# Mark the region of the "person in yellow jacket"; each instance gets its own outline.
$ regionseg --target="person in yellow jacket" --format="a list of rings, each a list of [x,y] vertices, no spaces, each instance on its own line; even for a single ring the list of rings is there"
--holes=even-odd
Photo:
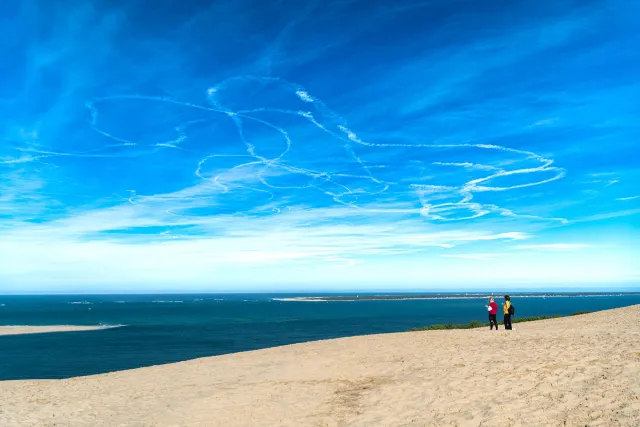
[[[512,329],[510,309],[511,305],[510,298],[510,296],[506,295],[504,297],[505,301],[503,304],[504,322],[504,326],[506,330],[510,330]]]

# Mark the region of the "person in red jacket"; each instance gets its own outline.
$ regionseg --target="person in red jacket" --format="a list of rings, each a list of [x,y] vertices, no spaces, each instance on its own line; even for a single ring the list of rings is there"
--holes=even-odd
[[[488,309],[490,326],[490,330],[492,330],[494,326],[494,324],[497,331],[498,329],[498,325],[497,318],[496,318],[498,310],[498,306],[493,297],[489,297],[489,305],[484,306]]]

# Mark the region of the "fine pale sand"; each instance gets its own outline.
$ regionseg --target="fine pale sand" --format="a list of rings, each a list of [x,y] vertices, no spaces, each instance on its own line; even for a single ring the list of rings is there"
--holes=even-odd
[[[55,326],[0,326],[0,336],[5,335],[30,334],[42,333],[61,332],[86,331],[103,329],[103,326],[72,326],[62,325],[58,326],[54,325]]]
[[[5,426],[407,426],[640,426],[640,305],[584,315],[515,325],[516,331],[490,331],[486,329],[405,333],[357,337],[308,343],[68,380],[0,382],[0,425]]]

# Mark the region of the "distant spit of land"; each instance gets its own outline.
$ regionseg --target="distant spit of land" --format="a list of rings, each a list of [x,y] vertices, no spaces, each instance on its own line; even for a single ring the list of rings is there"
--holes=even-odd
[[[347,295],[306,296],[275,298],[272,300],[285,301],[313,301],[317,302],[340,301],[390,300],[405,300],[436,299],[478,299],[487,298],[491,296],[499,297],[505,294],[498,292],[488,293],[469,293],[447,294],[389,294],[385,295],[381,294]],[[550,297],[575,297],[606,296],[639,295],[640,292],[618,292],[614,293],[594,292],[567,292],[565,293],[511,293],[510,296],[519,298],[534,297]]]

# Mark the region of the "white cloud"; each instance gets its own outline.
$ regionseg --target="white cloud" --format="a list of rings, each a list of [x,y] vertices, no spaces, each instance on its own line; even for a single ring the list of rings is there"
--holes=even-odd
[[[619,174],[616,172],[601,172],[597,173],[591,173],[587,175],[595,178],[602,177],[606,177],[615,175]]]
[[[309,286],[340,289],[347,285],[364,288],[383,287],[389,289],[410,285],[424,289],[439,286],[477,287],[487,283],[507,282],[514,283],[525,282],[540,286],[546,283],[591,283],[629,280],[629,271],[637,271],[633,254],[609,252],[602,254],[540,251],[536,256],[526,251],[510,253],[503,261],[498,253],[473,253],[447,254],[439,247],[401,257],[390,256],[393,247],[380,247],[380,254],[362,255],[353,252],[375,240],[365,241],[366,236],[346,237],[342,246],[337,238],[307,238],[302,234],[278,239],[268,234],[262,237],[178,239],[146,244],[126,243],[119,241],[61,241],[21,242],[14,240],[0,242],[0,265],[2,276],[0,291],[51,290],[74,290],[115,292],[132,290],[151,291],[166,289],[175,291],[263,289],[268,290],[288,288],[302,290]]]
[[[477,164],[469,162],[434,162],[431,164],[442,166],[451,166],[467,168],[471,169],[486,170],[502,170],[499,168],[494,166],[481,164]]]
[[[546,118],[548,119],[543,119],[538,121],[533,124],[533,126],[540,126],[551,125],[557,122],[558,119],[556,118]]]
[[[565,243],[556,243],[554,244],[542,244],[520,245],[516,245],[515,248],[518,249],[547,250],[568,250],[579,249],[584,248],[590,246],[585,244]]]
[[[640,209],[629,209],[629,210],[610,212],[603,213],[599,214],[596,214],[589,216],[572,220],[573,223],[585,222],[605,220],[610,219],[628,216],[635,215],[640,213]]]
[[[477,260],[487,260],[494,259],[505,256],[505,254],[491,253],[478,253],[474,254],[444,254],[440,255],[441,257],[450,258],[472,259]]]

